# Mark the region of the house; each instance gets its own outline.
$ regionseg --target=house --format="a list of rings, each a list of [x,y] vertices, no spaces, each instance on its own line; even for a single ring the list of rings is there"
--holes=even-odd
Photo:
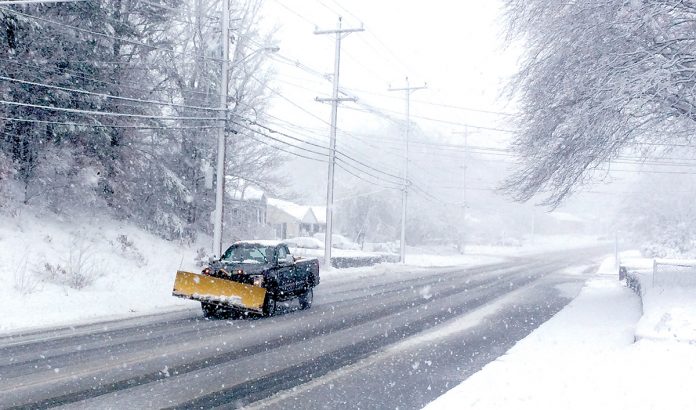
[[[300,205],[289,201],[271,198],[267,198],[267,223],[274,229],[276,239],[284,239],[301,236],[311,236],[316,233],[321,232],[325,232],[326,226],[326,208],[321,206],[314,206]]]
[[[232,241],[244,239],[258,239],[271,237],[273,233],[268,224],[267,219],[267,198],[264,192],[260,189],[247,181],[234,177],[226,176],[225,190],[226,194],[224,207],[225,219],[225,225],[224,232],[226,239]]]

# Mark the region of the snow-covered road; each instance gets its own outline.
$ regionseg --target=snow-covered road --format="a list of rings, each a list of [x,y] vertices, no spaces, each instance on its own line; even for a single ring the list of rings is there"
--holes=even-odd
[[[191,309],[139,318],[0,337],[0,407],[24,406],[35,407],[66,406],[84,408],[196,408],[252,406],[258,408],[420,408],[490,362],[562,308],[580,289],[590,269],[571,269],[567,267],[592,264],[606,249],[560,252],[467,269],[443,268],[389,274],[358,281],[348,276],[330,275],[316,290],[314,307],[300,312],[293,303],[275,318],[256,320],[204,320],[195,304]]]

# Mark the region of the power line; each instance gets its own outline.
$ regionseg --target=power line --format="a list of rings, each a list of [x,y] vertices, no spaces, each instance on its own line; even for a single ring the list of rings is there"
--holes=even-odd
[[[351,161],[365,168],[388,177],[401,181],[404,181],[401,176],[394,175],[374,167],[339,150],[335,152],[343,158],[337,156],[337,160],[341,161],[347,165],[353,167],[357,167],[350,162]],[[280,132],[266,126],[256,123],[258,122],[251,121],[253,126],[254,125],[258,126],[272,133],[276,133],[285,137],[311,146],[320,148],[328,151],[328,147],[312,143],[286,133]],[[254,128],[233,120],[229,120],[234,124],[274,140],[281,143],[297,147],[299,147],[293,144],[260,132]],[[318,152],[312,149],[305,149],[309,152],[320,155],[329,155],[326,153]],[[359,168],[355,168],[360,171],[369,174],[369,172]],[[380,178],[374,175],[370,175],[376,178]],[[387,183],[392,181],[383,181]]]
[[[69,73],[81,79],[107,85],[112,85],[120,87],[124,89],[142,92],[142,88],[135,87],[122,84],[116,84],[93,77],[85,75],[83,71],[58,67],[49,67],[33,64],[24,63],[6,59],[0,58],[1,61],[5,61],[11,64],[27,67],[37,68],[41,70],[49,70],[55,73],[62,73],[64,74]],[[216,93],[211,94],[211,93],[192,90],[175,90],[180,91],[184,94],[198,94],[210,97],[215,97],[219,95]],[[172,91],[172,89],[162,89],[161,91]]]
[[[342,158],[338,158],[339,161],[336,165],[348,173],[364,181],[387,188],[394,189],[399,189],[400,185],[383,179],[347,161]],[[326,154],[302,147],[293,144],[271,136],[267,134],[241,124],[237,124],[261,136],[288,146],[301,149],[302,151],[312,153],[324,157],[328,157],[328,154]],[[351,171],[340,165],[341,163],[367,175],[378,181],[389,184],[394,184],[389,186],[370,181]],[[328,162],[328,160],[313,158],[298,153],[283,149],[272,144],[266,143],[266,145],[303,158],[324,162]],[[252,137],[256,141],[263,142],[253,137]]]
[[[337,154],[339,154],[350,160],[355,162],[365,167],[381,173],[399,180],[403,179],[402,177],[397,175],[391,174],[387,172],[379,170],[351,156],[344,153],[339,150],[336,150]],[[304,143],[317,147],[324,149],[329,150],[329,148],[322,145],[312,143],[290,135],[282,132],[276,131],[266,126],[260,124],[256,122],[253,122],[253,125],[257,125],[271,132],[277,133],[291,139]]]
[[[392,186],[382,185],[382,184],[367,180],[356,174],[348,170],[342,165],[341,166],[341,162],[336,162],[336,166],[344,171],[349,174],[357,178],[369,183],[373,185],[379,186],[386,189],[400,190],[402,188],[399,186]]]
[[[67,3],[87,1],[88,0],[11,0],[9,1],[0,1],[0,5],[16,5],[33,4],[56,3]]]
[[[455,109],[463,111],[467,111],[513,117],[519,116],[515,114],[505,112],[482,109],[475,108],[456,105],[443,103],[439,103],[425,100],[413,99],[412,103]],[[345,90],[387,98],[394,99],[398,99],[398,96],[390,95],[368,90],[352,88],[353,87],[344,87]]]
[[[134,125],[120,125],[98,124],[80,123],[76,122],[56,121],[43,120],[8,117],[0,117],[0,120],[19,122],[23,122],[47,124],[62,125],[81,127],[102,128],[114,128],[137,129],[146,129],[175,130],[184,130],[220,128],[222,126],[216,125],[183,126],[156,126]]]
[[[87,110],[48,106],[0,100],[0,104],[2,104],[47,110],[93,115],[105,116],[122,117],[149,119],[174,120],[189,121],[204,121],[217,120],[213,117],[185,117],[161,116],[138,114],[119,113],[102,111]]]
[[[517,131],[512,130],[493,127],[482,126],[471,124],[434,118],[420,115],[412,115],[413,119],[414,118],[446,124],[459,126],[463,127],[466,126],[472,128],[484,130],[500,132],[507,133],[516,133]],[[365,110],[360,108],[346,106],[347,109],[351,109],[356,111],[369,112]],[[379,110],[394,113],[398,113],[397,111],[386,109],[381,109]]]
[[[409,66],[405,63],[393,52],[391,48],[386,45],[372,30],[367,30],[367,35],[370,36],[391,56],[392,60],[405,69],[404,73],[412,72]],[[344,11],[351,16],[362,23],[363,19],[359,17],[341,4],[334,0],[329,0],[339,8]],[[376,52],[378,56],[383,56],[383,53],[381,53],[369,42],[363,39],[360,39]]]
[[[246,135],[250,138],[258,142],[277,150],[296,156],[306,159],[325,163],[329,161],[328,160],[317,158],[311,157],[295,152],[274,145],[262,140],[258,139],[251,135]]]
[[[149,104],[162,105],[180,108],[185,108],[198,110],[215,111],[220,111],[220,109],[216,108],[197,106],[193,106],[166,102],[153,100],[145,100],[134,98],[110,95],[111,94],[98,93],[82,90],[34,82],[8,77],[0,75],[0,80],[41,87],[88,95],[131,102],[145,103]]]
[[[414,118],[454,125],[461,126],[468,126],[472,128],[500,132],[514,133],[516,131],[492,127],[481,126],[423,116],[419,115],[413,115]],[[383,113],[388,112],[398,114],[398,112],[382,108],[376,108],[361,101],[357,101],[357,105],[364,105],[363,109],[348,106],[344,108],[365,112],[381,116],[398,124],[399,121]],[[451,108],[468,111],[508,116],[515,116],[515,114],[458,106],[447,104],[430,102],[422,100],[413,100],[419,103]],[[311,74],[320,77],[325,80],[328,80],[325,75],[298,62],[294,62],[286,57],[280,56],[284,61],[281,62],[291,65]],[[341,88],[340,92],[345,95],[352,95],[347,91],[357,91],[360,93],[370,94],[392,98],[400,98],[395,96],[389,96],[379,93],[351,88]],[[286,80],[282,84],[287,84],[310,91],[314,91],[302,85],[290,82]]]
[[[297,108],[311,116],[311,117],[315,118],[325,124],[330,126],[332,125],[320,117],[312,113],[300,105],[291,100],[287,97],[272,88],[251,74],[251,78],[255,79],[260,84],[264,87],[268,89],[273,93],[277,95],[290,103]],[[345,131],[341,130],[340,128],[336,127],[337,131],[341,131],[342,133],[349,134]],[[391,174],[385,173],[389,176]],[[346,155],[345,153],[341,155]]]
[[[304,109],[286,97],[282,97],[284,98],[302,110],[308,113],[319,120],[328,125],[330,125],[330,124],[319,117],[315,116]],[[358,154],[354,151],[352,149],[350,153],[354,156],[358,156]],[[329,148],[323,145],[318,145],[314,144],[315,146],[319,146],[324,149],[329,149]],[[277,117],[275,117],[268,115],[272,118],[275,118],[280,121],[285,122],[287,122]],[[306,133],[307,129],[303,127],[297,127],[295,128],[299,128]],[[271,130],[270,128],[266,128],[270,131],[274,132],[278,132],[279,131]],[[342,152],[341,155],[343,155],[349,157],[351,157]],[[257,122],[254,122],[258,125],[263,126]],[[295,137],[291,137],[289,138],[298,139]],[[300,139],[302,141],[306,141],[301,139]],[[317,140],[316,138],[313,140]],[[387,175],[389,175],[388,172]],[[287,136],[289,135],[284,135]]]
[[[276,3],[283,8],[299,18],[304,21],[312,25],[313,26],[317,26],[316,24],[304,16],[287,6],[280,1],[282,0],[276,0]]]

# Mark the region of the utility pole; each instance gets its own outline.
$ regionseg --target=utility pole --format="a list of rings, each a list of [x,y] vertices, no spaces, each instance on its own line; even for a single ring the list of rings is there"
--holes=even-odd
[[[216,191],[215,211],[214,215],[213,254],[219,258],[222,256],[222,234],[223,212],[224,187],[225,179],[225,152],[226,146],[225,142],[229,73],[229,30],[230,26],[229,15],[229,0],[222,0],[222,29],[221,33],[222,57],[222,64],[220,94],[220,109],[219,116],[220,126],[218,132]]]
[[[459,252],[464,253],[463,249],[466,247],[465,242],[467,230],[466,221],[467,196],[467,190],[466,188],[467,184],[466,175],[469,169],[469,126],[464,124],[464,131],[454,132],[454,134],[458,134],[464,136],[464,160],[461,167],[462,173],[462,203],[461,208],[462,222],[460,225],[460,230],[458,239],[457,248]]]
[[[467,191],[467,175],[469,159],[468,152],[468,139],[469,133],[468,126],[465,124],[463,132],[455,132],[455,134],[461,134],[464,138],[464,155],[462,168],[462,193],[461,197],[462,203],[461,207],[462,217],[462,221],[460,229],[458,241],[458,248],[461,253],[464,253],[463,249],[465,248],[465,239],[467,231]]]
[[[325,248],[324,263],[327,268],[331,266],[332,229],[333,230],[332,222],[334,187],[335,157],[338,103],[342,101],[355,101],[355,98],[343,98],[339,97],[339,84],[340,56],[341,42],[344,37],[353,32],[359,32],[364,31],[364,28],[358,28],[346,29],[342,28],[342,18],[339,16],[337,29],[321,30],[316,29],[313,33],[317,35],[330,34],[335,34],[335,55],[333,81],[333,90],[331,98],[321,98],[317,97],[315,101],[325,102],[330,101],[332,105],[331,116],[330,145],[328,171],[327,194],[326,217]]]
[[[408,177],[409,136],[410,132],[410,95],[415,91],[427,88],[427,84],[415,87],[410,86],[408,77],[406,77],[406,87],[394,88],[390,87],[387,91],[404,91],[405,99],[405,116],[406,120],[405,129],[405,142],[403,178],[402,199],[401,231],[400,244],[400,263],[405,263],[406,249],[406,217],[407,209],[408,187],[409,184]]]

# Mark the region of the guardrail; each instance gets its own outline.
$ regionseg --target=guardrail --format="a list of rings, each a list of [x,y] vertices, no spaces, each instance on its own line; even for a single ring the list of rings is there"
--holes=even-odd
[[[337,256],[331,258],[331,265],[335,268],[347,268],[371,266],[382,263],[394,263],[399,262],[399,255],[367,255],[365,256]]]
[[[624,264],[620,264],[619,269],[619,280],[625,280],[628,287],[640,294],[641,288],[647,286],[652,288],[663,286],[692,286],[696,285],[696,261],[692,260],[666,259],[653,259],[652,269],[646,266],[634,267]]]
[[[627,286],[640,296],[641,294],[641,283],[638,277],[636,272],[632,272],[625,266],[619,266],[619,280],[625,280]]]

